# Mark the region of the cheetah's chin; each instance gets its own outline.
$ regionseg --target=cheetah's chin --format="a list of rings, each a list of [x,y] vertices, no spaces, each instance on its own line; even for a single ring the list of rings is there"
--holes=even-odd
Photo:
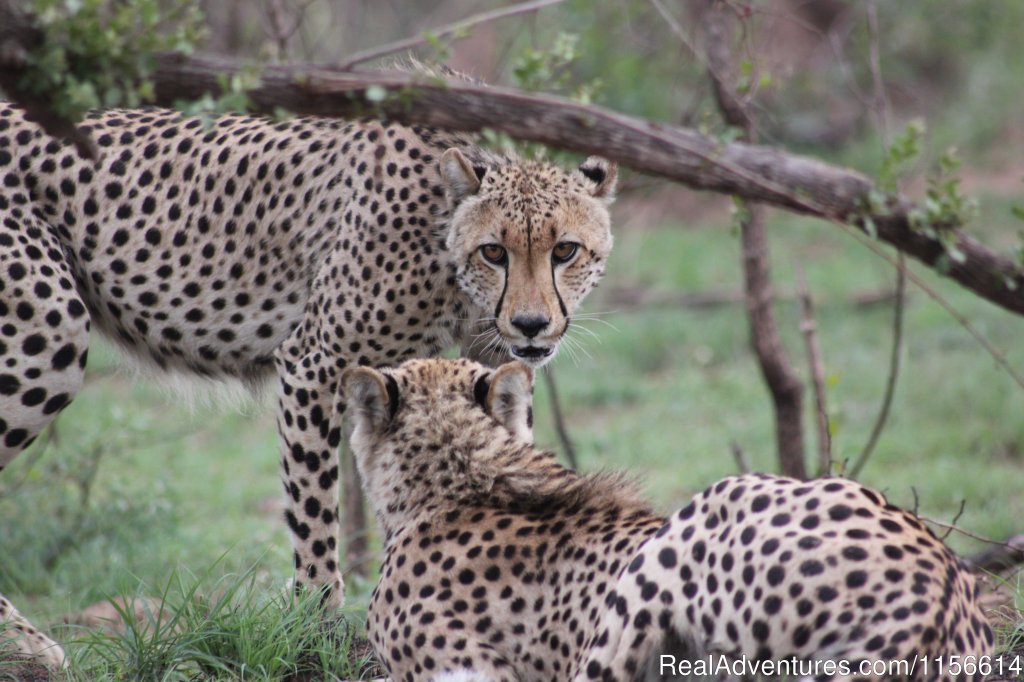
[[[543,365],[553,356],[556,349],[556,345],[546,346],[542,347],[529,345],[531,346],[512,346],[510,350],[512,355],[517,359],[535,368]]]

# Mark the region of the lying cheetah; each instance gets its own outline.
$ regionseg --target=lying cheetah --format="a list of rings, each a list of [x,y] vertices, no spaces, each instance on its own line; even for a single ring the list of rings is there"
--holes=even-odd
[[[351,443],[371,503],[385,535],[385,558],[368,613],[368,634],[395,682],[468,680],[509,681],[659,679],[658,656],[671,643],[687,644],[691,658],[713,650],[752,661],[789,658],[832,661],[987,653],[993,636],[977,603],[974,582],[951,553],[913,515],[887,504],[881,495],[849,480],[829,479],[807,483],[759,474],[724,479],[668,520],[654,513],[622,477],[605,474],[582,476],[557,464],[552,455],[530,446],[532,370],[516,361],[492,370],[467,360],[412,360],[394,369],[352,368],[342,374],[342,389],[355,425]],[[644,678],[652,658],[654,677]]]
[[[79,158],[71,146],[49,137],[12,106],[0,103],[0,469],[31,442],[76,395],[82,383],[91,325],[153,368],[255,385],[276,374],[281,463],[298,583],[325,588],[329,604],[341,606],[344,588],[338,562],[338,447],[343,430],[335,399],[339,373],[348,365],[387,365],[461,345],[466,354],[542,365],[553,356],[580,302],[601,278],[612,244],[608,210],[616,182],[616,166],[592,157],[571,174],[549,164],[522,161],[480,149],[469,138],[432,129],[375,120],[348,122],[309,118],[278,122],[255,116],[225,115],[207,129],[201,120],[165,110],[109,111],[92,116],[82,126],[97,143],[102,158],[95,163]],[[0,601],[0,621],[23,623],[6,601]]]
[[[691,503],[677,513],[640,549],[618,581],[588,658],[575,680],[636,680],[647,664],[652,675],[665,675],[663,660],[651,660],[669,638],[679,637],[697,658],[720,653],[733,660],[742,656],[751,661],[806,661],[807,665],[785,668],[806,679],[897,680],[968,679],[939,675],[939,661],[976,660],[992,651],[993,635],[976,597],[979,586],[957,557],[911,513],[889,504],[881,494],[849,480],[830,478],[807,482],[767,475],[745,475],[724,479],[695,497]],[[823,665],[825,661],[841,664],[837,669]]]

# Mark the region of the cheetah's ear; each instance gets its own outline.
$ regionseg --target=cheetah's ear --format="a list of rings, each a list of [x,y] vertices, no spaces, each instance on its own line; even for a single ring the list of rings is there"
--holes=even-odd
[[[378,432],[384,429],[392,419],[398,407],[399,395],[397,381],[392,377],[367,367],[359,367],[346,370],[341,377],[341,387],[347,410],[352,417],[357,428],[362,427],[371,432]]]
[[[614,198],[617,182],[617,164],[597,156],[590,156],[579,167],[574,175],[590,188],[591,196],[611,202]]]
[[[485,171],[482,167],[478,170],[473,167],[469,161],[459,149],[453,147],[446,150],[442,155],[440,161],[440,172],[446,186],[451,205],[456,205],[468,196],[474,194],[479,190],[481,181]]]
[[[529,367],[518,361],[514,361],[501,365],[491,376],[485,404],[486,410],[508,430],[525,443],[532,443],[533,412],[532,407],[533,372]]]

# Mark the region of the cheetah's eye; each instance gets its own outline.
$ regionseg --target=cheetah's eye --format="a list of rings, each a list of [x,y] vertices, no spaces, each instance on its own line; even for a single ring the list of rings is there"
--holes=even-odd
[[[505,248],[497,244],[486,244],[480,247],[481,254],[486,261],[495,265],[504,265],[507,261],[507,252]]]
[[[577,252],[579,245],[573,242],[561,242],[556,245],[552,251],[552,261],[559,264],[566,263],[572,259]]]

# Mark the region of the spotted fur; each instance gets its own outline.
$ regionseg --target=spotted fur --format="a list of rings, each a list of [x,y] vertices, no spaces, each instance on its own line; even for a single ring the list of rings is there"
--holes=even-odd
[[[645,670],[661,670],[655,654],[672,638],[683,641],[694,658],[717,654],[754,661],[846,661],[850,674],[813,678],[843,680],[980,680],[983,676],[939,676],[938,658],[949,663],[955,655],[976,661],[993,650],[993,634],[977,599],[978,585],[956,556],[911,513],[889,504],[880,493],[846,479],[829,478],[806,482],[756,473],[724,479],[700,494],[669,520],[632,560],[607,601],[609,607],[586,664],[575,680],[637,680]],[[906,667],[869,667],[907,660]],[[862,660],[866,671],[883,674],[860,675]],[[916,658],[913,675],[908,663]],[[927,669],[920,659],[931,659]]]
[[[654,513],[623,478],[607,474],[583,476],[559,466],[552,455],[530,446],[530,369],[513,362],[493,370],[468,361],[416,360],[390,370],[348,369],[341,382],[356,424],[351,442],[366,489],[386,538],[381,578],[370,602],[367,629],[377,651],[396,682],[461,679],[519,682],[660,679],[656,664],[651,678],[647,664],[670,646],[687,645],[684,654],[695,658],[711,652],[757,659],[870,659],[983,654],[992,646],[992,633],[977,602],[975,583],[952,553],[911,514],[888,504],[882,495],[849,480],[829,479],[805,483],[761,474],[724,479],[668,519]]]
[[[0,468],[26,447],[74,397],[82,383],[91,326],[155,369],[255,386],[276,375],[282,475],[299,584],[325,588],[329,604],[341,605],[344,589],[338,563],[338,448],[342,430],[336,396],[339,373],[348,365],[392,365],[406,358],[435,355],[455,343],[474,356],[502,360],[510,352],[539,367],[553,355],[581,298],[598,282],[611,247],[607,206],[615,184],[615,166],[592,158],[571,174],[551,165],[490,154],[465,137],[431,129],[371,120],[348,122],[308,118],[279,122],[252,116],[225,115],[206,128],[201,120],[162,109],[97,113],[82,126],[99,145],[100,161],[80,160],[72,147],[46,136],[13,107],[0,103]],[[568,243],[574,246],[571,260],[554,259],[553,250]],[[481,247],[501,248],[501,262],[484,260]]]

